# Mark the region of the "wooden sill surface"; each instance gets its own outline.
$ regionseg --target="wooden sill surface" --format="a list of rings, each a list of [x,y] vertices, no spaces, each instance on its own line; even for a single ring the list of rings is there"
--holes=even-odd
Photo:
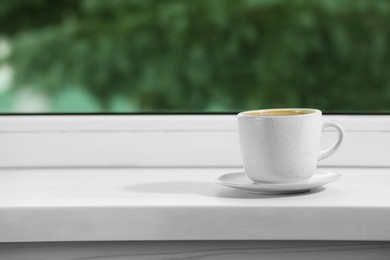
[[[241,171],[236,168],[168,168],[110,169],[0,169],[0,242],[43,242],[66,241],[109,241],[128,240],[133,241],[158,240],[162,241],[181,240],[333,240],[390,241],[390,168],[333,168],[328,170],[341,173],[343,178],[307,193],[291,195],[256,195],[215,184],[215,179],[225,173]]]

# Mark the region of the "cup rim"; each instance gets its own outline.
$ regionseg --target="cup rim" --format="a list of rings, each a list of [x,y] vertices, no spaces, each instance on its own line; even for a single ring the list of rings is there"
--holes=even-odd
[[[321,110],[310,108],[273,108],[271,109],[259,109],[243,111],[237,114],[238,117],[243,117],[262,118],[269,118],[273,117],[276,118],[295,117],[299,117],[308,116],[316,114],[322,114]],[[277,111],[275,110],[290,111],[304,111],[309,113],[294,115],[253,115],[247,113],[271,111]]]

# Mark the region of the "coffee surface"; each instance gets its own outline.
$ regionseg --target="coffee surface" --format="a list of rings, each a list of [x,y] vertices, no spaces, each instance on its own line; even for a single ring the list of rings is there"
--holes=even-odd
[[[254,116],[284,116],[301,115],[313,113],[313,111],[309,110],[303,110],[285,109],[281,109],[279,110],[267,110],[249,111],[244,113],[245,115]]]

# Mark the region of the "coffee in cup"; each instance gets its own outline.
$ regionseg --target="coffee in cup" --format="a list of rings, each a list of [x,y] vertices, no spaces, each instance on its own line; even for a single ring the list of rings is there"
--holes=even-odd
[[[333,154],[339,147],[342,142],[344,134],[343,128],[336,122],[323,120],[321,111],[316,109],[302,108],[286,108],[282,109],[269,109],[245,111],[238,114],[238,128],[241,153],[245,171],[249,178],[256,182],[281,183],[290,183],[303,181],[312,177],[316,170],[318,161],[326,158]],[[320,151],[320,145],[322,129],[332,127],[336,129],[338,133],[338,140],[328,149],[324,151]]]

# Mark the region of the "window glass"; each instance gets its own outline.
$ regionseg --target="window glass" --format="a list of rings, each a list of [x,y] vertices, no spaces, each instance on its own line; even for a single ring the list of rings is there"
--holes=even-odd
[[[73,113],[118,112],[234,112],[247,109],[279,107],[315,107],[328,112],[385,112],[390,110],[390,1],[370,0],[181,0],[57,0],[15,0],[0,2],[0,113]]]

